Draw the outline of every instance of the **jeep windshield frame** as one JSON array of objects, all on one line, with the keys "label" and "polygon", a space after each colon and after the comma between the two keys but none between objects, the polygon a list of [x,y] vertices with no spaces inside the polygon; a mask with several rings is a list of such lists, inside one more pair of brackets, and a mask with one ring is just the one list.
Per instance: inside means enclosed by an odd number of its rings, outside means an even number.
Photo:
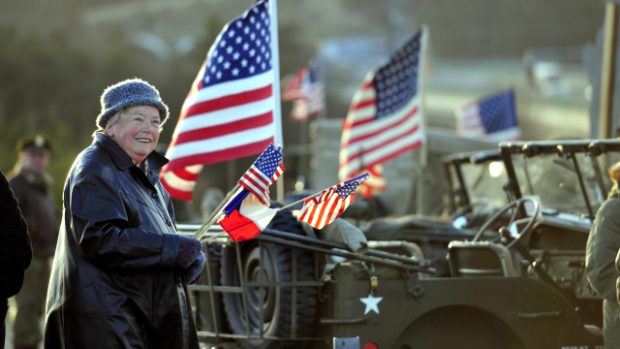
[{"label": "jeep windshield frame", "polygon": [[[447,155],[442,158],[444,173],[448,189],[447,191],[448,195],[447,199],[448,213],[453,214],[460,210],[464,210],[460,213],[472,212],[473,206],[480,197],[476,197],[476,188],[480,183],[479,179],[481,175],[488,171],[490,164],[496,162],[501,164],[502,158],[499,149],[477,151],[458,153]],[[506,179],[505,173],[501,173],[502,183],[500,188],[492,188],[499,189],[505,193],[504,186]],[[471,184],[472,170],[476,168],[476,178]],[[509,199],[508,193],[505,197],[507,204]]]},{"label": "jeep windshield frame", "polygon": [[[583,207],[587,210],[583,214],[591,221],[593,221],[596,210],[605,198],[610,187],[609,182],[601,168],[600,160],[604,162],[606,168],[609,163],[608,153],[620,152],[620,140],[613,139],[597,140],[587,140],[534,141],[512,142],[504,142],[499,144],[500,152],[508,177],[507,189],[514,201],[524,196],[522,188],[525,184],[532,195],[536,195],[529,173],[528,160],[540,157],[556,157],[558,163],[562,164],[575,174],[578,185],[578,190],[583,201]],[[524,162],[526,177],[526,183],[521,183],[518,178],[514,160],[520,156],[527,160]],[[587,173],[590,177],[586,178]]]}]

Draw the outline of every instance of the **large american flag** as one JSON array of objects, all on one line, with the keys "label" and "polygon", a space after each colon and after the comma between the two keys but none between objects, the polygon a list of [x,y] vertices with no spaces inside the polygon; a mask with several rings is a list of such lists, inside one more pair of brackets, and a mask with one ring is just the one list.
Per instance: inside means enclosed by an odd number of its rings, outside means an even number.
[{"label": "large american flag", "polygon": [[170,160],[169,164],[162,169],[161,178],[163,184],[174,198],[191,200],[195,182],[204,164],[214,163],[260,153],[268,145],[274,141],[275,130],[273,112],[276,101],[272,92],[274,77],[272,62],[273,53],[271,47],[270,19],[267,0],[256,3],[242,15],[225,26],[213,44],[183,104],[179,119],[166,155]]},{"label": "large american flag", "polygon": [[288,79],[284,85],[284,90],[282,94],[282,100],[291,100],[293,103],[290,116],[295,121],[303,121],[308,119],[321,113],[325,107],[324,86],[321,80],[318,62],[319,61],[315,60],[310,63],[308,67],[301,68],[294,76]]},{"label": "large american flag", "polygon": [[367,179],[369,175],[365,173],[325,189],[313,197],[305,200],[300,211],[299,220],[308,224],[317,229],[321,229],[328,225],[338,218],[355,199],[355,191],[360,184]]},{"label": "large american flag", "polygon": [[269,186],[275,182],[282,174],[284,170],[284,166],[281,162],[283,158],[279,148],[277,148],[271,143],[265,150],[243,175],[239,181],[239,184],[244,188],[255,195],[263,204],[269,206]]},{"label": "large american flag", "polygon": [[520,132],[518,127],[515,103],[515,96],[513,90],[506,90],[484,98],[476,102],[456,110],[457,126],[457,132],[463,136],[472,137],[483,137],[493,141],[504,141],[515,140],[519,138]]},{"label": "large american flag", "polygon": [[388,62],[368,74],[354,96],[345,121],[341,140],[339,178],[348,178],[376,164],[384,162],[422,145],[424,140],[420,92],[420,79],[423,57],[422,53],[426,38],[425,32],[421,30],[392,55]]}]

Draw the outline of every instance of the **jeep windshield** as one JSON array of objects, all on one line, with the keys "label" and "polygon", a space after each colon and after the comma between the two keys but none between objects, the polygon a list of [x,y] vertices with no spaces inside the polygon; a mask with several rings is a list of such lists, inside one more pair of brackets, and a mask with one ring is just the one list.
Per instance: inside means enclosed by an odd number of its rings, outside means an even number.
[{"label": "jeep windshield", "polygon": [[[476,152],[452,154],[443,159],[451,194],[450,198],[450,211],[453,215],[457,215],[472,212],[477,213],[490,212],[509,203],[509,197],[504,189],[508,179],[499,150],[489,150]],[[523,166],[515,165],[518,177],[523,177]]]},{"label": "jeep windshield", "polygon": [[[522,142],[516,143],[507,143],[499,145],[505,157],[509,156],[516,172],[518,196],[534,196],[539,200],[543,208],[543,213],[547,216],[555,216],[564,220],[571,220],[589,224],[597,210],[605,199],[609,184],[602,166],[602,160],[592,150],[592,141],[551,141],[531,143]],[[559,143],[564,144],[558,148]]]}]

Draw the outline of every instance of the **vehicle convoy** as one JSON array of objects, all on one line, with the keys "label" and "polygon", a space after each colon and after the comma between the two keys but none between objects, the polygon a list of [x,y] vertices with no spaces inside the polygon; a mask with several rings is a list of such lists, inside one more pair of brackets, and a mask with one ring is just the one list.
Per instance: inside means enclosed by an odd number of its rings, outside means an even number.
[{"label": "vehicle convoy", "polygon": [[[610,186],[601,169],[609,154],[620,151],[620,141],[614,140],[589,141],[521,142],[500,144],[500,153],[506,175],[505,188],[511,202],[495,212],[475,231],[467,231],[471,239],[451,241],[447,248],[448,275],[438,276],[431,263],[410,239],[368,241],[368,249],[351,252],[346,245],[309,236],[287,210],[278,215],[269,229],[252,241],[233,243],[226,238],[212,237],[206,244],[208,264],[200,282],[192,287],[199,335],[204,341],[224,347],[263,348],[331,348],[335,341],[358,336],[361,344],[376,348],[453,348],[465,346],[475,348],[602,348],[601,321],[601,301],[588,285],[584,274],[585,245],[593,217]],[[179,225],[180,230],[189,233],[198,227]]]}]

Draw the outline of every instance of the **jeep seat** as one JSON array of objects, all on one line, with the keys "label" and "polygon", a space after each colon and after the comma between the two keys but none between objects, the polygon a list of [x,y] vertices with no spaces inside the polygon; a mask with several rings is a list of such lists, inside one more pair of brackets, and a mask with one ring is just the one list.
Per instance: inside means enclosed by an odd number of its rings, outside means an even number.
[{"label": "jeep seat", "polygon": [[479,241],[475,242],[469,241],[451,241],[448,246],[448,261],[451,275],[459,277],[494,276],[519,276],[519,271],[515,266],[513,255],[506,246],[488,241]]}]

